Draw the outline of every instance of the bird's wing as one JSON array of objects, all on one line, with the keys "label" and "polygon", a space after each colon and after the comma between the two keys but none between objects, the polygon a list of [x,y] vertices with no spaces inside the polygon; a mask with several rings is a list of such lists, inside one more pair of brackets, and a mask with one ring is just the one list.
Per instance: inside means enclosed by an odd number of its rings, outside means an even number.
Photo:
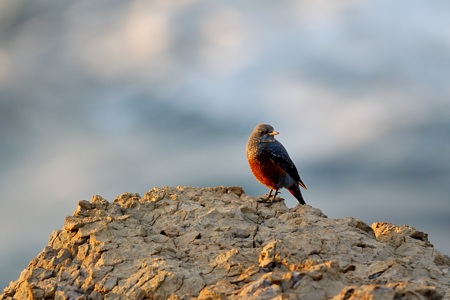
[{"label": "bird's wing", "polygon": [[267,148],[267,152],[271,160],[276,164],[282,168],[297,182],[304,188],[307,189],[306,185],[302,181],[300,177],[296,167],[292,161],[283,145],[277,141],[271,143],[271,146]]}]

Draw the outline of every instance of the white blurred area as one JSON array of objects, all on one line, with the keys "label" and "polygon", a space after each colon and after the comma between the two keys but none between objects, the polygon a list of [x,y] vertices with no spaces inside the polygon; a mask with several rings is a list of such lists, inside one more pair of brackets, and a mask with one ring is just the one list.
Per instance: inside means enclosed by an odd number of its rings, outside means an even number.
[{"label": "white blurred area", "polygon": [[[270,123],[281,133],[278,138],[288,150],[310,191],[303,193],[308,204],[320,208],[331,218],[353,216],[367,222],[383,221],[411,225],[427,233],[438,250],[450,255],[448,235],[450,207],[450,67],[449,3],[443,2],[401,1],[294,1],[270,2],[178,0],[174,1],[50,1],[2,0],[0,4],[0,184],[0,240],[0,288],[6,286],[46,244],[51,231],[62,228],[64,218],[76,209],[77,201],[99,194],[111,201],[122,192],[144,193],[155,186],[193,185],[198,186],[239,185],[254,196],[268,192],[252,177],[245,158],[245,146],[249,134],[257,123]],[[288,192],[282,192],[289,207],[297,204]]]}]

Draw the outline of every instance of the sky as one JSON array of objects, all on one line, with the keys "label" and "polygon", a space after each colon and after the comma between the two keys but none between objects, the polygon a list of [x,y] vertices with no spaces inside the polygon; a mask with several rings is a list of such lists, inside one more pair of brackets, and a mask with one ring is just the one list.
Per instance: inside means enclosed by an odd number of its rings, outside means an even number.
[{"label": "sky", "polygon": [[[369,224],[382,221],[410,225],[428,233],[430,240],[439,251],[450,255],[449,227],[450,223],[450,73],[450,28],[449,3],[442,1],[292,1],[206,1],[202,0],[148,1],[50,1],[5,0],[0,2],[0,186],[2,196],[0,200],[0,288],[7,286],[45,246],[52,231],[62,228],[64,217],[73,213],[79,201],[98,194],[111,201],[124,192],[144,193],[156,186],[201,186],[238,185],[255,197],[269,192],[253,178],[245,158],[245,144],[256,123],[269,123],[279,132],[278,140],[284,144],[309,190],[303,193],[307,204],[320,208],[330,218],[355,217]],[[285,189],[281,194],[290,208],[298,205],[296,201]]]}]

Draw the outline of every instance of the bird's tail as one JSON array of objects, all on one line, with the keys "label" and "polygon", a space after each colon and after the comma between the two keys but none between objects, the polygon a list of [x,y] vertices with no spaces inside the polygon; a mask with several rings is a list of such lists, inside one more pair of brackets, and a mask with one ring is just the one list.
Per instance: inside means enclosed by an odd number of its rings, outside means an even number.
[{"label": "bird's tail", "polygon": [[288,188],[289,192],[299,201],[299,203],[303,205],[306,204],[304,200],[299,187],[298,184],[293,184],[292,186]]}]

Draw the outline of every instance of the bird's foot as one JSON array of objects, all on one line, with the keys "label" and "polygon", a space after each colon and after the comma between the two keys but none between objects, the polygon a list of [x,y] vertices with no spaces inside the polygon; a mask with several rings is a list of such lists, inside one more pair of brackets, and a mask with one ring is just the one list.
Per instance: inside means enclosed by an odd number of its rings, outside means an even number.
[{"label": "bird's foot", "polygon": [[270,203],[273,202],[269,199],[271,198],[265,197],[261,197],[256,201],[259,203]]},{"label": "bird's foot", "polygon": [[272,201],[271,202],[272,195],[272,191],[268,192],[270,193],[263,195],[265,196],[259,197],[259,198],[258,202],[261,203],[271,203]]},{"label": "bird's foot", "polygon": [[284,201],[286,199],[279,197],[274,197],[271,202],[273,203],[280,202]]},{"label": "bird's foot", "polygon": [[284,201],[284,198],[278,197],[272,195],[268,196],[267,195],[263,197],[261,197],[256,201],[259,203],[270,203],[268,204],[280,202]]}]

